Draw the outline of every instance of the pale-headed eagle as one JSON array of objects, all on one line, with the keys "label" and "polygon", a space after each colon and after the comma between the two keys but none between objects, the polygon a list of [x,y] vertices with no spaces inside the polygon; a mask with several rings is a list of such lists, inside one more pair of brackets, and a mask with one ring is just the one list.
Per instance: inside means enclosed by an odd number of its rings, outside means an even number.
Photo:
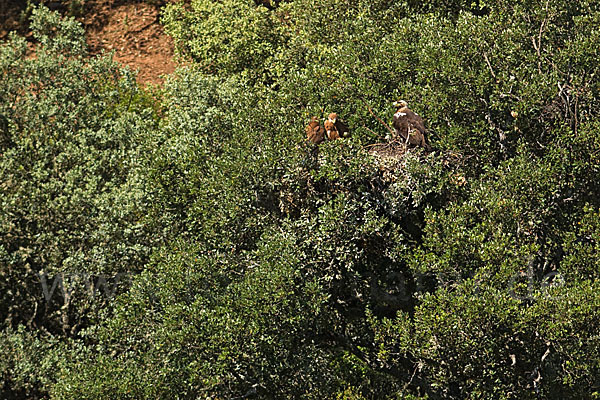
[{"label": "pale-headed eagle", "polygon": [[428,150],[431,150],[431,146],[427,142],[425,136],[427,132],[423,120],[420,116],[409,109],[406,101],[401,100],[393,103],[397,110],[393,117],[393,125],[396,136],[402,138],[406,144],[409,144],[423,147]]},{"label": "pale-headed eagle", "polygon": [[345,123],[339,119],[336,113],[330,113],[327,120],[324,124],[325,129],[327,136],[329,140],[335,140],[349,135],[349,130]]},{"label": "pale-headed eagle", "polygon": [[325,140],[325,132],[318,119],[315,115],[311,119],[311,120],[306,128],[307,139],[313,143],[319,144]]}]

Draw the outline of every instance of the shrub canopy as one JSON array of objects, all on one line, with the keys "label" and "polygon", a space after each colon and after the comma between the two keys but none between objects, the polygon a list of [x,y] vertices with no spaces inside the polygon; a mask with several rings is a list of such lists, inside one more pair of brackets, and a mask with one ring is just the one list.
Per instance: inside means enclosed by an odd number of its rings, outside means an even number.
[{"label": "shrub canopy", "polygon": [[[475,399],[598,398],[600,393],[599,253],[600,234],[598,57],[600,15],[597,2],[519,1],[450,2],[301,0],[274,3],[196,0],[166,6],[163,21],[185,63],[156,94],[136,87],[131,75],[106,57],[88,58],[79,25],[42,9],[35,10],[32,24],[39,39],[35,57],[26,58],[25,40],[14,37],[0,49],[0,68],[7,77],[0,86],[1,181],[0,270],[5,278],[1,311],[5,326],[0,345],[10,351],[0,367],[4,393],[57,398],[411,398]],[[389,155],[371,150],[389,132],[374,116],[391,121],[394,101],[402,98],[425,119],[434,152],[412,149]],[[127,273],[131,278],[109,299],[92,299],[83,291],[46,303],[40,289],[39,271],[72,276]],[[351,137],[315,146],[306,142],[303,129],[313,114],[321,118],[334,110],[349,124]],[[49,366],[36,375],[30,365]]]}]

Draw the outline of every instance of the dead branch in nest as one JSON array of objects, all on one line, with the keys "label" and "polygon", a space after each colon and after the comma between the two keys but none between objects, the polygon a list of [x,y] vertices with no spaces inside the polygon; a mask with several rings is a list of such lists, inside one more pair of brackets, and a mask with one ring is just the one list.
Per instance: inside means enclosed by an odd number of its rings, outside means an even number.
[{"label": "dead branch in nest", "polygon": [[377,133],[364,125],[363,124],[363,128],[364,128],[376,136],[380,136]]},{"label": "dead branch in nest", "polygon": [[391,137],[394,137],[395,133],[385,122],[374,113],[370,105],[362,98],[360,100],[364,103],[368,110],[379,122],[385,126],[390,133]]}]

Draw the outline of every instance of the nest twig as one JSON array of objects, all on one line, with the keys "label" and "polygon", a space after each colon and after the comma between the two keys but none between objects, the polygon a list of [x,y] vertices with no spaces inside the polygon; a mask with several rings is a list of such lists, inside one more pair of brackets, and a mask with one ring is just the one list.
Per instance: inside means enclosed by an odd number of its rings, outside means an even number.
[{"label": "nest twig", "polygon": [[403,141],[395,140],[385,143],[377,143],[366,146],[368,150],[369,154],[375,155],[383,157],[399,157],[403,155],[407,152],[408,148]]},{"label": "nest twig", "polygon": [[395,133],[394,130],[380,118],[374,113],[370,105],[361,97],[361,100],[365,105],[370,113],[382,124],[383,124],[390,133],[391,136],[389,137],[394,137]]}]

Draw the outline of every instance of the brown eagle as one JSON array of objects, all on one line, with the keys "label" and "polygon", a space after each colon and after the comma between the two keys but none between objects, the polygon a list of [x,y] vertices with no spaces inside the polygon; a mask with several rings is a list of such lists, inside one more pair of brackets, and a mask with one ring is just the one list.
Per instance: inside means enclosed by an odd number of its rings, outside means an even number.
[{"label": "brown eagle", "polygon": [[336,113],[330,113],[327,120],[324,124],[325,130],[327,134],[327,138],[330,140],[335,140],[349,135],[349,130],[345,123],[339,119]]},{"label": "brown eagle", "polygon": [[409,144],[423,147],[428,150],[431,150],[431,146],[427,142],[425,136],[427,132],[425,128],[423,120],[420,116],[409,109],[406,101],[402,100],[393,103],[396,108],[397,106],[397,110],[393,117],[393,125],[396,137],[402,138],[406,144]]},{"label": "brown eagle", "polygon": [[311,119],[311,120],[306,128],[307,139],[313,143],[319,144],[325,140],[325,132],[318,119],[315,115]]}]

